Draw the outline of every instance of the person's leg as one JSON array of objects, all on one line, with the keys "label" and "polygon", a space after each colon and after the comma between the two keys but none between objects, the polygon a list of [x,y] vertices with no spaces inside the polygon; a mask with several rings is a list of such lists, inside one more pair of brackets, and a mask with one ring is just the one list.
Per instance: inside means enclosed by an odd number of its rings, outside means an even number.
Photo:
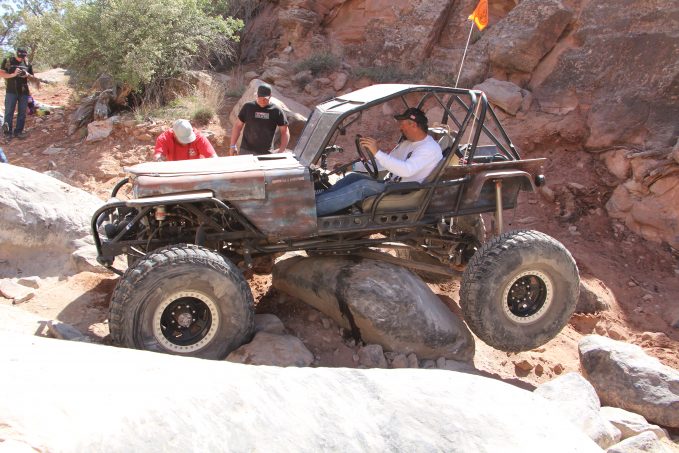
[{"label": "person's leg", "polygon": [[344,177],[336,182],[334,185],[327,189],[322,193],[334,192],[355,182],[364,179],[371,179],[369,176],[353,172],[348,174]]},{"label": "person's leg", "polygon": [[7,92],[5,96],[5,120],[3,126],[3,131],[6,135],[11,136],[13,129],[12,124],[17,100],[17,96],[15,93],[11,93]]},{"label": "person's leg", "polygon": [[337,184],[330,189],[320,194],[316,198],[317,215],[322,216],[336,212],[353,204],[369,196],[378,194],[383,192],[385,187],[384,182],[375,180],[368,177],[353,177],[353,182],[347,183],[336,189]]},{"label": "person's leg", "polygon": [[17,101],[18,107],[18,111],[16,125],[14,129],[14,134],[16,135],[22,133],[24,128],[26,117],[28,99],[28,95],[19,95]]}]

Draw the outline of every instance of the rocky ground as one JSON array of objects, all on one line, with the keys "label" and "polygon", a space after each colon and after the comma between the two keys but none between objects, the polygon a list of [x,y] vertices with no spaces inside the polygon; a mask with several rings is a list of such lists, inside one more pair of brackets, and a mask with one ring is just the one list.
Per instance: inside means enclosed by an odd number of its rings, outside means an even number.
[{"label": "rocky ground", "polygon": [[[474,366],[490,375],[528,387],[548,381],[556,376],[579,368],[577,342],[584,334],[595,333],[636,344],[671,367],[679,370],[679,300],[679,256],[669,247],[645,241],[606,216],[603,206],[609,195],[605,168],[588,153],[539,150],[526,157],[548,157],[547,177],[550,190],[540,194],[523,194],[519,208],[506,214],[506,229],[538,229],[560,240],[575,257],[582,277],[609,306],[608,310],[590,315],[575,315],[560,335],[542,347],[519,354],[500,352],[477,341]],[[14,140],[2,146],[11,163],[41,172],[54,171],[67,182],[106,199],[112,187],[124,174],[122,167],[148,160],[156,135],[170,124],[148,120],[134,122],[131,113],[125,114],[111,136],[99,142],[88,143],[82,130],[68,137],[68,115],[74,110],[72,88],[61,82],[43,86],[35,95],[37,102],[64,107],[45,117],[28,117],[28,139]],[[21,309],[74,325],[95,342],[107,343],[108,300],[118,277],[109,274],[85,272],[71,276],[55,275],[43,279],[33,298],[16,306]],[[343,337],[337,325],[314,309],[273,289],[270,276],[254,274],[248,278],[260,313],[273,313],[281,319],[289,332],[300,338],[315,356],[314,366],[359,367],[358,346]],[[219,155],[225,155],[229,125],[228,116],[237,99],[232,99],[206,129],[213,133],[211,140]],[[459,313],[458,281],[430,286],[455,313]],[[57,80],[60,73],[52,71],[42,77]],[[11,257],[0,255],[5,265],[11,265]],[[12,301],[0,297],[0,304],[10,305]],[[14,276],[27,277],[20,268]],[[576,193],[576,197],[565,196],[565,192]]]}]

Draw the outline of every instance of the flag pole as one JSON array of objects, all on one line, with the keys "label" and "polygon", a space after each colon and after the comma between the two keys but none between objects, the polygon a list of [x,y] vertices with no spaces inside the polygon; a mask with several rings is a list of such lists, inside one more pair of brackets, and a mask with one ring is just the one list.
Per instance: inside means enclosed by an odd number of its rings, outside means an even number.
[{"label": "flag pole", "polygon": [[457,88],[461,74],[461,73],[469,44],[473,30],[474,25],[474,21],[471,21],[471,26],[467,41],[465,47],[460,66],[456,80],[455,84],[455,88]]}]

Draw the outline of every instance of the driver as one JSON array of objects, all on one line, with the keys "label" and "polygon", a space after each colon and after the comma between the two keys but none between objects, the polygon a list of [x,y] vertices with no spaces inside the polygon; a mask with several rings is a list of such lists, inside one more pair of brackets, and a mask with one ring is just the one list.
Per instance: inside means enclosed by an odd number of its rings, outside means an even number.
[{"label": "driver", "polygon": [[398,121],[400,131],[405,138],[389,153],[378,150],[376,139],[370,138],[360,138],[360,145],[375,158],[376,162],[383,168],[390,172],[383,181],[376,180],[367,175],[356,173],[350,173],[330,188],[316,196],[317,215],[322,216],[339,211],[370,196],[380,194],[385,190],[386,184],[394,182],[409,182],[413,181],[422,182],[436,166],[442,157],[441,149],[434,139],[428,135],[428,121],[423,111],[417,108],[408,108],[404,113],[393,116]]}]

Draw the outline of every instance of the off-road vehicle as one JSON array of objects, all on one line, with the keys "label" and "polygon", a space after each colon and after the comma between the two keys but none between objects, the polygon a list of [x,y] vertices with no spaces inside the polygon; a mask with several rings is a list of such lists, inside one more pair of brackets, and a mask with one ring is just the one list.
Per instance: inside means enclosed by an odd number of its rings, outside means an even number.
[{"label": "off-road vehicle", "polygon": [[[112,199],[93,214],[92,229],[100,263],[122,275],[114,291],[110,309],[110,330],[114,342],[129,347],[209,358],[222,358],[252,337],[254,311],[252,294],[242,272],[262,257],[299,250],[312,254],[355,254],[405,265],[426,278],[461,278],[460,303],[466,321],[473,332],[487,344],[505,351],[529,350],[545,343],[560,331],[573,313],[579,291],[579,273],[571,255],[557,240],[537,231],[502,232],[503,210],[515,208],[521,191],[533,191],[545,181],[542,172],[545,159],[521,159],[482,91],[433,86],[390,84],[370,86],[319,104],[312,112],[292,152],[259,156],[248,155],[198,160],[138,164],[125,169],[129,176],[114,187]],[[351,169],[361,169],[377,179],[380,171],[373,157],[358,144],[358,134],[387,138],[387,131],[398,131],[392,115],[410,107],[421,107],[429,117],[431,133],[441,146],[443,159],[424,182],[389,183],[385,192],[332,215],[317,217],[315,195]],[[123,273],[114,264],[115,257],[125,256],[130,267]],[[486,240],[483,217],[494,219],[492,231]],[[130,200],[116,199],[122,187],[132,188]]]}]

